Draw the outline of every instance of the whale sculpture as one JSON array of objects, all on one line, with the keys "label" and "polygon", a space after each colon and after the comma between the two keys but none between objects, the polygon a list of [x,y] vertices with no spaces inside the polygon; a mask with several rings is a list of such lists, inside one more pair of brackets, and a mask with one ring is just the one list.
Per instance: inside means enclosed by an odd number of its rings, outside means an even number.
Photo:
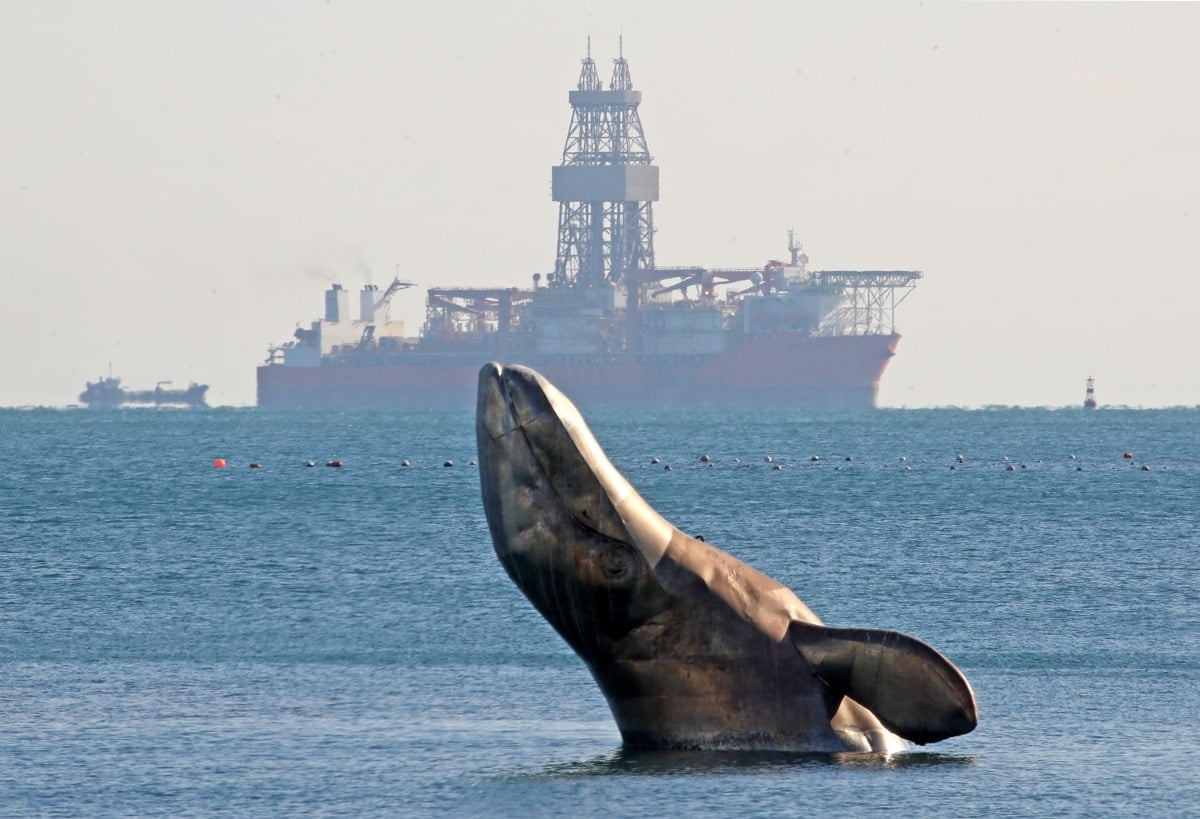
[{"label": "whale sculpture", "polygon": [[970,732],[978,722],[976,702],[968,681],[950,661],[922,641],[895,631],[826,627],[790,589],[720,550],[680,531],[648,505],[608,460],[573,404],[542,376],[530,369],[491,363],[480,372],[476,426],[482,497],[495,551],[512,580],[586,664],[606,698],[626,746],[635,749],[837,751],[894,751]]}]

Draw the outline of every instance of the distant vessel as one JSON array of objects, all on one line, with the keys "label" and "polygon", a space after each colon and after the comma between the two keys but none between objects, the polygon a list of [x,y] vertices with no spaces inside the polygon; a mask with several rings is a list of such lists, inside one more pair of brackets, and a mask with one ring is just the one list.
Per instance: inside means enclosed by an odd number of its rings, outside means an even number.
[{"label": "distant vessel", "polygon": [[1085,409],[1095,409],[1097,406],[1094,390],[1094,378],[1088,377],[1086,384],[1086,397],[1083,405]]},{"label": "distant vessel", "polygon": [[205,396],[208,386],[194,383],[185,389],[164,389],[162,385],[171,383],[169,381],[159,382],[153,390],[129,390],[122,387],[120,379],[111,376],[102,377],[96,382],[87,382],[86,389],[80,394],[79,400],[91,408],[113,408],[126,405],[180,406],[207,407]]},{"label": "distant vessel", "polygon": [[[351,315],[352,292],[335,283],[325,294],[325,317],[295,331],[294,340],[271,348],[266,362],[257,369],[258,406],[352,407],[356,406],[473,407],[479,368],[489,360],[520,363],[537,368],[580,404],[617,406],[874,407],[880,379],[901,338],[894,328],[894,310],[922,276],[918,270],[812,270],[807,255],[789,232],[789,258],[746,268],[660,267],[655,262],[652,205],[659,197],[659,170],[650,155],[638,112],[642,94],[633,87],[625,57],[616,58],[609,87],[603,86],[589,48],[576,89],[568,93],[573,113],[561,164],[552,169],[551,192],[559,207],[558,251],[553,272],[532,274],[532,287],[429,288],[421,337],[407,337],[403,323],[390,319],[390,297],[413,283],[396,278],[385,290],[369,284],[358,295],[359,319]],[[471,263],[449,262],[447,271]]]}]

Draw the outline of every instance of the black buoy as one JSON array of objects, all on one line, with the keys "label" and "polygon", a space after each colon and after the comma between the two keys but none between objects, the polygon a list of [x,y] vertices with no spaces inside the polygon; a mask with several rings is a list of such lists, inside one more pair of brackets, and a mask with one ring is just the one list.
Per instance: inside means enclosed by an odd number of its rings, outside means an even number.
[{"label": "black buoy", "polygon": [[445,467],[453,467],[455,463],[451,460],[446,460],[443,465]]},{"label": "black buoy", "polygon": [[411,465],[408,459],[404,459],[401,463],[401,467],[407,467],[411,466]]},{"label": "black buoy", "polygon": [[776,464],[772,467],[774,471],[782,471],[784,467],[780,464]]},{"label": "black buoy", "polygon": [[249,468],[254,469],[262,468],[261,467],[261,463],[256,461],[249,463]]},{"label": "black buoy", "polygon": [[664,471],[671,471],[672,468],[669,464],[664,466]]},{"label": "black buoy", "polygon": [[703,454],[700,458],[701,463],[708,463],[711,461],[711,457],[707,454]]},{"label": "black buoy", "polygon": [[652,458],[650,463],[653,464],[659,464],[660,460],[656,457],[655,457],[653,458]]},{"label": "black buoy", "polygon": [[315,462],[311,460],[309,460],[305,462],[305,466],[308,467],[315,467]]}]

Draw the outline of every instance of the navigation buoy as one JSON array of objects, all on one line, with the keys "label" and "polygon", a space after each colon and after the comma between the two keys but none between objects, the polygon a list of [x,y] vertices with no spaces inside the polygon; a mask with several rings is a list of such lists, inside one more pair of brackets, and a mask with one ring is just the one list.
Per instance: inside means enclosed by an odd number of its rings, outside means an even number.
[{"label": "navigation buoy", "polygon": [[226,463],[225,459],[221,458],[217,458],[213,460],[212,465],[215,468],[226,468]]},{"label": "navigation buoy", "polygon": [[664,466],[664,471],[670,471],[673,469],[672,468],[669,464]]},{"label": "navigation buoy", "polygon": [[650,463],[653,464],[659,464],[660,460],[656,457],[655,457],[653,458],[652,458]]},{"label": "navigation buoy", "polygon": [[852,462],[852,460],[853,460],[851,456],[846,456],[845,459],[846,462]]},{"label": "navigation buoy", "polygon": [[907,457],[905,456],[900,456],[899,461],[901,462],[905,462],[907,461]]},{"label": "navigation buoy", "polygon": [[708,463],[711,461],[711,457],[707,454],[703,454],[700,458],[701,463]]},{"label": "navigation buoy", "polygon": [[1125,451],[1123,454],[1123,458],[1128,459],[1132,459],[1134,456],[1132,452],[1130,451]]},{"label": "navigation buoy", "polygon": [[261,467],[261,463],[256,461],[249,463],[249,468],[254,469],[262,468]]},{"label": "navigation buoy", "polygon": [[964,461],[964,457],[961,453],[956,456],[957,463],[963,463]]},{"label": "navigation buoy", "polygon": [[774,471],[782,471],[784,467],[780,464],[776,464],[772,467]]},{"label": "navigation buoy", "polygon": [[339,468],[343,466],[342,460],[335,459],[327,462],[326,466],[329,467]]},{"label": "navigation buoy", "polygon": [[1141,471],[1150,471],[1150,466],[1147,464],[1143,464],[1141,468]]},{"label": "navigation buoy", "polygon": [[451,460],[446,460],[443,465],[445,467],[453,467],[454,465],[453,461]]},{"label": "navigation buoy", "polygon": [[307,460],[304,465],[309,468],[315,467],[315,462],[311,460]]},{"label": "navigation buoy", "polygon": [[404,459],[401,463],[401,467],[408,467],[411,465],[408,459]]},{"label": "navigation buoy", "polygon": [[1016,467],[1014,465],[1010,464],[1006,467],[1006,471],[1012,472],[1016,471]]},{"label": "navigation buoy", "polygon": [[811,462],[817,462],[821,460],[819,455],[812,455],[810,459]]}]

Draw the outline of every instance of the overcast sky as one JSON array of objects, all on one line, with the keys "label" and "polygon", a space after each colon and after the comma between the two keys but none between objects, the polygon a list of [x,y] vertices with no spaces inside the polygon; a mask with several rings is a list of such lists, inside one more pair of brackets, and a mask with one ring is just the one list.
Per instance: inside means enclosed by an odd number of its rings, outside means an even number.
[{"label": "overcast sky", "polygon": [[[1,405],[66,405],[108,368],[134,388],[164,380],[208,382],[210,404],[254,404],[254,371],[269,347],[320,315],[326,285],[386,284],[397,273],[424,286],[522,286],[554,265],[557,211],[549,192],[550,168],[560,160],[570,116],[567,93],[575,85],[588,38],[606,83],[622,32],[648,142],[661,171],[661,198],[655,207],[658,264],[751,267],[786,255],[786,230],[794,226],[815,268],[919,269],[926,276],[898,311],[899,350],[884,376],[880,399],[885,406],[1076,405],[1091,374],[1102,403],[1154,406],[1200,405],[1200,47],[1200,4],[605,2],[19,2],[0,0],[0,273]],[[392,308],[414,334],[423,320],[423,292],[398,295]]]}]

